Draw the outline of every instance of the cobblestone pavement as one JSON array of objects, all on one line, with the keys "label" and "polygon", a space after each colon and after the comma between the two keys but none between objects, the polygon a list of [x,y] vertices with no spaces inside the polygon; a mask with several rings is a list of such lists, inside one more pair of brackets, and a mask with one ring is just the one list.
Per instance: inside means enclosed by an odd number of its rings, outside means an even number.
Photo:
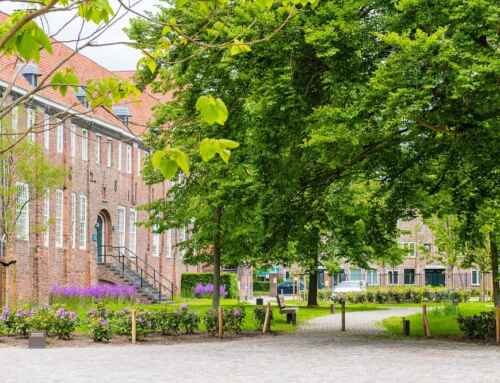
[{"label": "cobblestone pavement", "polygon": [[77,348],[58,348],[43,350],[30,350],[18,348],[0,348],[0,383],[47,383],[60,382],[69,383],[94,382],[103,383],[158,382],[237,383],[244,382],[341,383],[345,382],[362,383],[435,383],[461,382],[474,383],[500,383],[500,350],[495,346],[428,340],[395,339],[381,334],[375,323],[388,316],[410,314],[412,309],[347,313],[347,333],[339,333],[339,315],[314,319],[293,335],[269,336],[193,344],[182,344],[166,346],[139,345],[122,347],[112,346]]}]

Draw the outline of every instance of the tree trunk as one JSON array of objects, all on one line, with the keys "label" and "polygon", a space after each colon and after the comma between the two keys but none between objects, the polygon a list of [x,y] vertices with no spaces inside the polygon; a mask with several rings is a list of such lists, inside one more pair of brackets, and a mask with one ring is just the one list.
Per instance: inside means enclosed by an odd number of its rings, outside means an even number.
[{"label": "tree trunk", "polygon": [[500,307],[500,288],[498,276],[499,272],[498,268],[499,264],[498,253],[498,248],[496,240],[496,233],[491,231],[489,235],[490,237],[490,247],[492,275],[493,295],[493,301],[496,307]]},{"label": "tree trunk", "polygon": [[309,277],[308,306],[310,307],[319,305],[318,304],[318,299],[317,301],[318,291],[318,271],[316,266],[315,269],[309,272]]},{"label": "tree trunk", "polygon": [[220,226],[223,209],[221,206],[218,206],[215,211],[215,223],[216,227],[214,239],[213,256],[213,284],[212,305],[213,309],[218,309],[220,304],[220,292],[221,280],[220,276],[221,264],[221,242],[222,242]]}]

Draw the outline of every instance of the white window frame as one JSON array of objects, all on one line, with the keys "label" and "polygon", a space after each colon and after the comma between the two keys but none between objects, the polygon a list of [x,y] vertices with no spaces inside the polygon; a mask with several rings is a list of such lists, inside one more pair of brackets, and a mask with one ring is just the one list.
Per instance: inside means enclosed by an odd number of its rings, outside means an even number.
[{"label": "white window frame", "polygon": [[122,169],[122,145],[121,141],[119,142],[118,143],[118,160],[117,169],[120,170]]},{"label": "white window frame", "polygon": [[75,192],[71,193],[71,234],[72,248],[74,249],[76,248],[77,228],[77,196]]},{"label": "white window frame", "polygon": [[129,143],[126,147],[126,170],[127,174],[132,174],[132,147]]},{"label": "white window frame", "polygon": [[26,119],[27,125],[26,123],[28,133],[28,137],[31,141],[35,142],[35,132],[33,131],[35,127],[36,119],[36,113],[35,109],[31,107],[27,107],[26,110]]},{"label": "white window frame", "polygon": [[48,190],[45,196],[44,195],[43,208],[43,226],[44,224],[43,241],[44,247],[48,248],[49,247],[50,239],[50,193]]},{"label": "white window frame", "polygon": [[[480,270],[476,269],[472,270],[471,271],[471,286],[480,286],[481,282],[481,275]],[[474,278],[473,276],[475,272],[477,275],[477,281],[478,282],[474,283]]]},{"label": "white window frame", "polygon": [[12,132],[16,132],[18,131],[19,113],[19,108],[18,106],[14,106],[12,109],[11,114],[11,126]]},{"label": "white window frame", "polygon": [[140,176],[141,174],[141,150],[139,146],[136,146],[136,154],[137,162],[136,164],[137,168],[136,172],[137,176]]},{"label": "white window frame", "polygon": [[89,135],[89,131],[86,129],[82,129],[82,136],[81,149],[82,153],[81,153],[83,162],[84,161],[88,161],[88,151]]},{"label": "white window frame", "polygon": [[166,258],[172,258],[173,256],[173,236],[172,229],[168,229],[166,233]]},{"label": "white window frame", "polygon": [[59,121],[57,126],[56,129],[56,152],[60,154],[62,154],[64,150],[64,127],[63,122]]},{"label": "white window frame", "polygon": [[64,223],[63,219],[64,207],[64,195],[63,190],[57,189],[55,192],[55,244],[56,248],[63,248],[63,233]]},{"label": "white window frame", "polygon": [[87,219],[87,198],[85,194],[80,194],[79,197],[79,250],[87,250],[87,226],[88,228]]},{"label": "white window frame", "polygon": [[134,209],[130,209],[129,214],[129,231],[128,242],[129,250],[135,255],[136,255],[137,247],[137,211]]},{"label": "white window frame", "polygon": [[76,126],[73,124],[71,124],[70,127],[70,154],[72,158],[75,158],[76,156]]},{"label": "white window frame", "polygon": [[158,231],[158,225],[153,225],[151,230],[152,230],[151,251],[151,255],[154,257],[160,257],[161,236],[161,234],[156,232],[157,229]]},{"label": "white window frame", "polygon": [[411,244],[413,247],[413,252],[408,251],[407,256],[410,257],[415,257],[417,253],[417,246],[415,241],[405,241],[400,243],[401,247],[402,248],[406,250],[411,250]]},{"label": "white window frame", "polygon": [[28,241],[29,239],[29,188],[28,184],[20,182],[16,182],[16,236],[18,240]]},{"label": "white window frame", "polygon": [[95,158],[96,164],[100,164],[101,160],[101,148],[102,136],[98,134],[96,134],[95,151]]},{"label": "white window frame", "polygon": [[112,167],[112,166],[113,160],[112,162],[113,156],[113,142],[112,140],[108,140],[107,143],[107,167]]},{"label": "white window frame", "polygon": [[118,205],[117,210],[117,243],[118,247],[125,247],[126,241],[126,208]]},{"label": "white window frame", "polygon": [[44,113],[43,134],[44,149],[47,151],[51,150],[50,149],[50,117],[48,113]]}]

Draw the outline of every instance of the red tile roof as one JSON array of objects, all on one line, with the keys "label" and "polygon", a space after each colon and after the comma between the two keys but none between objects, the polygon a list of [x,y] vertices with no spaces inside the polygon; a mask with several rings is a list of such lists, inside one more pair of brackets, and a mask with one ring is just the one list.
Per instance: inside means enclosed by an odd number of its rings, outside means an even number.
[{"label": "red tile roof", "polygon": [[[49,54],[45,51],[41,51],[41,58],[38,64],[41,76],[39,82],[46,78],[47,74],[61,62],[68,59],[60,68],[72,68],[82,84],[89,80],[116,76],[121,78],[132,79],[135,71],[126,71],[114,72],[107,69],[80,53],[74,53],[74,50],[53,39],[53,53]],[[138,99],[125,101],[120,105],[127,105],[132,115],[127,128],[114,114],[102,108],[98,108],[87,115],[105,123],[110,124],[126,132],[139,136],[143,134],[150,119],[153,107],[157,104],[171,99],[171,95],[155,95],[145,90]],[[37,95],[66,107],[71,107],[80,112],[87,112],[77,100],[73,91],[68,91],[65,97],[58,92],[48,87],[41,90]],[[12,56],[8,57],[0,55],[0,80],[10,84],[14,79],[16,58]],[[23,76],[18,76],[14,85],[26,91],[33,89]],[[0,22],[4,21],[8,15],[0,11]]]}]

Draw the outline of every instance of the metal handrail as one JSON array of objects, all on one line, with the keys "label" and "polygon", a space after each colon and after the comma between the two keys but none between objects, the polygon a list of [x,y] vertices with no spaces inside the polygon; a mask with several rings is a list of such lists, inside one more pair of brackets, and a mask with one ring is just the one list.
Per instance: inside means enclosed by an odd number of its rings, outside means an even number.
[{"label": "metal handrail", "polygon": [[[174,293],[174,284],[169,279],[165,277],[143,259],[139,257],[126,247],[118,246],[108,246],[110,245],[100,247],[103,251],[101,257],[100,264],[110,264],[110,258],[117,261],[121,267],[122,275],[125,273],[125,269],[133,271],[139,276],[141,288],[142,288],[145,282],[152,286],[153,288],[158,290],[158,297],[161,302],[162,297],[169,295],[171,300],[173,299]],[[112,250],[110,255],[107,250]]]}]

